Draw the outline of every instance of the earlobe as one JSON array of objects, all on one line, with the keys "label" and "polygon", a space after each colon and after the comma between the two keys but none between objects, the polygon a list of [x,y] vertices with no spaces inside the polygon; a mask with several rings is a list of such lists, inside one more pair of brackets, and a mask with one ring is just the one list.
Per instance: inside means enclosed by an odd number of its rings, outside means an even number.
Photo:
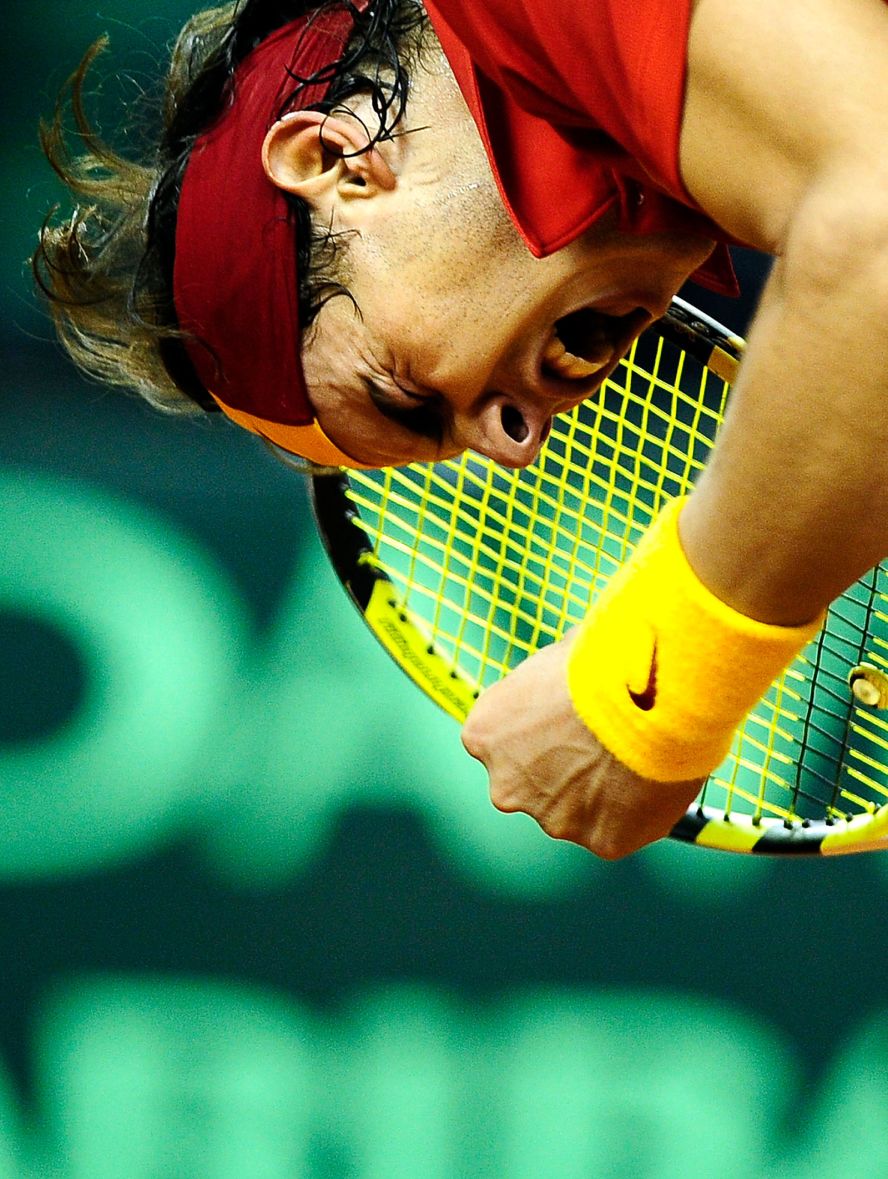
[{"label": "earlobe", "polygon": [[280,188],[313,203],[337,195],[343,198],[369,196],[395,187],[396,179],[389,166],[375,146],[370,146],[366,130],[357,119],[310,111],[299,111],[286,116],[276,122],[267,133],[262,148],[262,163],[268,178]]}]

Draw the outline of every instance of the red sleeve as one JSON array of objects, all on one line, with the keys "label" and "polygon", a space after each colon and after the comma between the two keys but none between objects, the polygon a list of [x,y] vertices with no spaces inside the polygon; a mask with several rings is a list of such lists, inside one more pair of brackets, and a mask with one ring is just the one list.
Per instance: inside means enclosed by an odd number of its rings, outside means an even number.
[{"label": "red sleeve", "polygon": [[466,46],[478,69],[521,106],[558,126],[602,131],[636,161],[655,183],[680,200],[689,200],[679,173],[678,152],[686,73],[686,56],[691,0],[466,0],[432,0],[428,7],[433,18],[436,9]]}]

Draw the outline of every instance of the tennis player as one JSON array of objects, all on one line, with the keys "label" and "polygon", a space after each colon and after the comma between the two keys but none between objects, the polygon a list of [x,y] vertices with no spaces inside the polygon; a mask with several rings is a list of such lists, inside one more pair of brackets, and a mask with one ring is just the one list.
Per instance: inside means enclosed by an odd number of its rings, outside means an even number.
[{"label": "tennis player", "polygon": [[880,470],[888,439],[888,9],[882,0],[747,0],[603,0],[591,6],[548,0],[373,0],[324,5],[248,0],[197,14],[175,48],[156,154],[145,162],[123,161],[94,137],[81,108],[85,62],[71,90],[87,156],[80,164],[65,152],[60,113],[44,130],[45,150],[82,203],[72,218],[44,230],[35,263],[64,341],[80,366],[170,409],[213,410],[311,463],[370,466],[441,457],[470,448],[515,467],[533,461],[554,415],[589,397],[688,276],[720,292],[736,289],[726,246],[739,241],[776,257],[718,446],[692,496],[667,508],[575,634],[534,657],[482,697],[464,730],[465,747],[488,767],[495,806],[531,813],[546,831],[612,859],[667,833],[724,754],[743,715],[818,627],[827,603],[888,552],[888,488]]}]

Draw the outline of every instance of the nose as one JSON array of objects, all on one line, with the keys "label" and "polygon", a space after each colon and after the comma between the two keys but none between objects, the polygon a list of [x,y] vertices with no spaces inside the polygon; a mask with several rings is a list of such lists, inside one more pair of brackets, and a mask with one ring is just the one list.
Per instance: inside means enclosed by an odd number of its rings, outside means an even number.
[{"label": "nose", "polygon": [[486,399],[462,425],[462,441],[465,447],[483,455],[504,466],[513,467],[526,467],[535,459],[550,430],[552,417],[543,407],[504,393],[496,393]]}]

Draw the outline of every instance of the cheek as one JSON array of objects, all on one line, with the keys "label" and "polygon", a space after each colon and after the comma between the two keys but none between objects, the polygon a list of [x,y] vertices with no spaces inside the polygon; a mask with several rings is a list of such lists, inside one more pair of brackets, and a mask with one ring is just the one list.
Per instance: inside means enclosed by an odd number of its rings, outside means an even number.
[{"label": "cheek", "polygon": [[460,184],[436,195],[423,195],[393,218],[387,218],[353,244],[353,291],[359,284],[365,301],[372,289],[384,289],[386,301],[401,297],[404,304],[420,301],[428,310],[461,294],[476,293],[482,302],[494,301],[497,276],[526,266],[531,257],[503,207],[492,180],[487,184],[477,181]]},{"label": "cheek", "polygon": [[419,217],[415,208],[395,233],[390,225],[380,226],[372,235],[365,232],[352,248],[349,286],[361,309],[362,323],[375,349],[403,358],[406,353],[414,364],[437,369],[443,360],[442,349],[472,357],[485,340],[499,337],[500,325],[513,321],[519,309],[533,302],[546,285],[544,270],[525,248],[500,205],[501,217],[469,200],[455,201],[447,216]]},{"label": "cheek", "polygon": [[310,331],[303,339],[302,354],[302,365],[310,399],[319,417],[331,412],[338,412],[345,401],[349,400],[348,390],[352,389],[355,383],[354,373],[360,353],[351,306],[343,308],[344,299],[336,298],[321,310]]}]

